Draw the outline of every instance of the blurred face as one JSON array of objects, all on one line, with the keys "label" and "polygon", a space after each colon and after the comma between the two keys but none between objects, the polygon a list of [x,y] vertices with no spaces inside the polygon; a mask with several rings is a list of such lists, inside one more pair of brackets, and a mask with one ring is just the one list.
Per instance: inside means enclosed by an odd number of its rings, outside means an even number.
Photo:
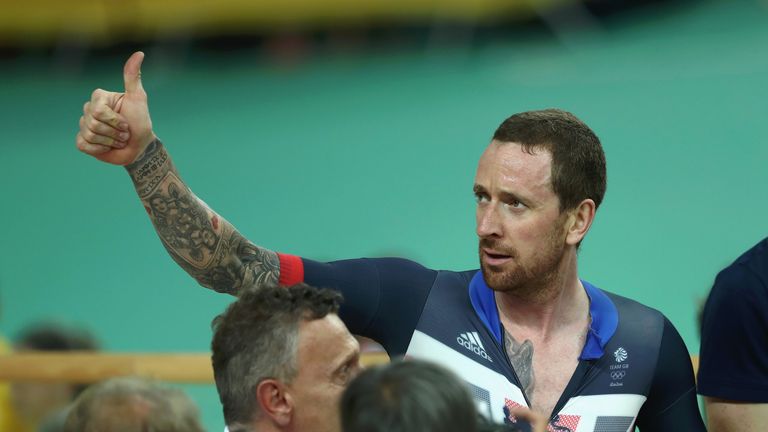
[{"label": "blurred face", "polygon": [[72,388],[68,384],[50,383],[15,383],[11,385],[12,401],[14,408],[19,415],[27,421],[33,424],[37,424],[53,413],[64,407],[73,400],[74,396]]},{"label": "blurred face", "polygon": [[295,411],[292,430],[299,431],[326,432],[341,432],[338,410],[339,401],[342,393],[349,383],[360,371],[360,355],[359,344],[336,314],[328,315],[322,319],[301,322],[299,329],[299,340],[297,356],[298,374],[289,386],[290,392],[294,400]]},{"label": "blurred face", "polygon": [[[17,414],[27,422],[33,425],[37,425],[49,416],[68,405],[75,398],[74,390],[71,385],[63,383],[31,382],[15,382],[10,385],[10,394],[13,407]],[[20,352],[26,351],[21,348]]]},{"label": "blurred face", "polygon": [[526,153],[520,144],[493,141],[481,156],[475,180],[474,190],[477,202],[476,215],[476,232],[479,238],[479,251],[481,267],[486,282],[493,290],[513,293],[524,298],[536,298],[543,295],[541,288],[556,277],[565,252],[565,214],[561,215],[558,198],[554,192],[551,180],[552,157],[549,151],[540,148],[533,154]]}]

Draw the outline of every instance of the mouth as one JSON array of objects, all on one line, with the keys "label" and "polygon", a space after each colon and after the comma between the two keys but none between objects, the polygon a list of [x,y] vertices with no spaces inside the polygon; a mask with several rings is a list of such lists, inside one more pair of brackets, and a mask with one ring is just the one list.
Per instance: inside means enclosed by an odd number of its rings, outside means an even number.
[{"label": "mouth", "polygon": [[482,248],[482,259],[484,263],[490,266],[499,266],[504,264],[512,260],[512,256],[490,249]]}]

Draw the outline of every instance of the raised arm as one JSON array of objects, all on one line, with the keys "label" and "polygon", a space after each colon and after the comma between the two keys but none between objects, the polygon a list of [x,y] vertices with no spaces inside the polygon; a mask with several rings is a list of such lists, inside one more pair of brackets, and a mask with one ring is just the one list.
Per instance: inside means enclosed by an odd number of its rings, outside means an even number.
[{"label": "raised arm", "polygon": [[166,150],[159,140],[154,139],[139,159],[126,167],[133,181],[137,192],[164,246],[174,260],[203,286],[222,292],[235,295],[243,285],[270,283],[277,283],[279,274],[279,263],[276,253],[259,247],[247,240],[228,222],[212,210],[183,183]]},{"label": "raised arm", "polygon": [[125,92],[120,93],[97,90],[93,92],[91,100],[85,104],[76,141],[78,149],[105,162],[125,166],[136,188],[138,194],[164,246],[174,260],[202,285],[220,292],[236,295],[242,286],[251,284],[276,283],[279,277],[279,263],[276,253],[257,246],[245,239],[234,227],[197,198],[183,182],[170,157],[164,147],[154,134],[148,109],[147,96],[142,86],[140,68],[144,57],[143,53],[136,53],[127,60],[124,70]]}]

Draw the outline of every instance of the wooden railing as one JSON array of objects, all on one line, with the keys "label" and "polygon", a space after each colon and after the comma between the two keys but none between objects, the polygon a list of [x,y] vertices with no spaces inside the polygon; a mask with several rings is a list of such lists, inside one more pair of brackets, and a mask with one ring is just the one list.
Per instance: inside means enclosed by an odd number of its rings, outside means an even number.
[{"label": "wooden railing", "polygon": [[[0,381],[24,381],[88,383],[97,382],[114,376],[143,376],[169,382],[186,383],[213,383],[213,375],[210,354],[204,353],[127,353],[123,354],[80,352],[68,353],[21,353],[0,356]],[[365,353],[361,360],[364,365],[380,364],[389,361],[385,353]]]}]

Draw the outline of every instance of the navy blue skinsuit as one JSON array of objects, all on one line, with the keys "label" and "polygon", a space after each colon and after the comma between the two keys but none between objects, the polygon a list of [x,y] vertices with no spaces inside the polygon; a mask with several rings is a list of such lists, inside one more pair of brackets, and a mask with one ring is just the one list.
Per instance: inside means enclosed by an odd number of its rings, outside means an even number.
[{"label": "navy blue skinsuit", "polygon": [[[498,316],[493,291],[488,288],[478,270],[459,272],[431,270],[411,261],[393,258],[348,260],[326,263],[280,254],[282,283],[303,281],[314,286],[338,289],[345,299],[339,314],[352,333],[375,339],[394,357],[403,355],[432,361],[447,367],[468,383],[481,413],[498,423],[508,421],[507,406],[530,406],[505,351],[503,341],[504,331]],[[582,280],[590,301],[591,325],[576,370],[551,415],[549,430],[561,432],[627,432],[637,426],[642,431],[692,432],[705,430],[698,408],[689,353],[675,328],[661,313],[629,299],[603,291]]]},{"label": "navy blue skinsuit", "polygon": [[698,386],[700,395],[748,403],[768,403],[768,237],[746,252],[718,274],[703,311]]}]

